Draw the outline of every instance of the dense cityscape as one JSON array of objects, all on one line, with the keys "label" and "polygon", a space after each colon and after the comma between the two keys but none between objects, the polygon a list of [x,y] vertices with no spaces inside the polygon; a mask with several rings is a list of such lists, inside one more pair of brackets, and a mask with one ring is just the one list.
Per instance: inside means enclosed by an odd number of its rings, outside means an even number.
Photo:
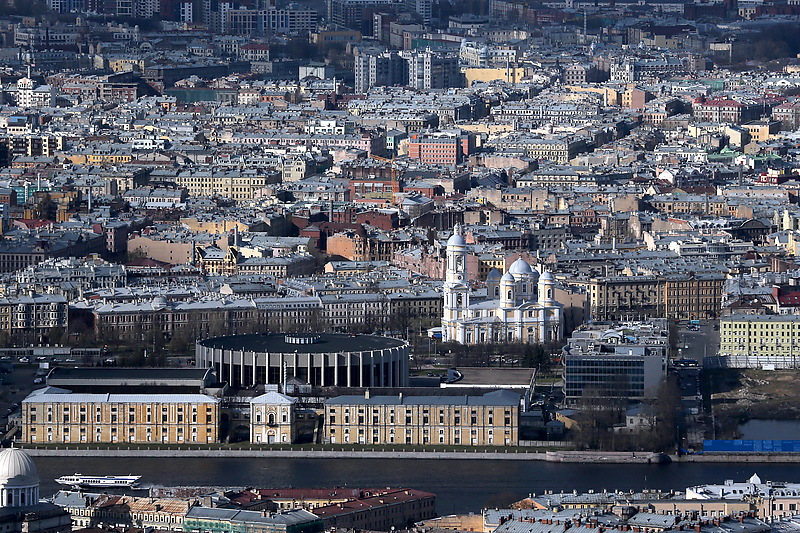
[{"label": "dense cityscape", "polygon": [[0,412],[4,424],[0,457],[0,533],[357,533],[368,531],[523,533],[800,533],[800,484],[791,467],[800,457],[800,1],[775,0],[0,0]]}]

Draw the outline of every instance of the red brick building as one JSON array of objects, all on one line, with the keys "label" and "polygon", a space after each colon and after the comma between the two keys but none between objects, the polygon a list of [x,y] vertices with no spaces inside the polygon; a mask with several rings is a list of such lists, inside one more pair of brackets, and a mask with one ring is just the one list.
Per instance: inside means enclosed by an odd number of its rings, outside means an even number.
[{"label": "red brick building", "polygon": [[450,131],[441,132],[423,132],[411,134],[409,141],[408,155],[410,159],[415,159],[427,164],[456,165],[461,163],[463,159],[474,151],[475,145],[475,139],[473,135]]}]

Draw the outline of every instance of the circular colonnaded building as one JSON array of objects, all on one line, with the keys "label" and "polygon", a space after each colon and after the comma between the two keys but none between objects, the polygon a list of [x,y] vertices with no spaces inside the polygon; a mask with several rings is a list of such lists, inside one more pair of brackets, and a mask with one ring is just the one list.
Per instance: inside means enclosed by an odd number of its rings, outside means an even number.
[{"label": "circular colonnaded building", "polygon": [[0,452],[0,508],[35,506],[39,503],[39,479],[36,467],[30,456],[19,448],[9,448]]},{"label": "circular colonnaded building", "polygon": [[198,341],[196,345],[196,363],[199,368],[215,368],[220,381],[235,387],[248,386],[258,384],[281,384],[285,376],[294,377],[315,386],[366,387],[402,387],[408,385],[409,365],[409,344],[404,340],[380,336],[319,333],[307,334],[257,334],[216,337]]}]

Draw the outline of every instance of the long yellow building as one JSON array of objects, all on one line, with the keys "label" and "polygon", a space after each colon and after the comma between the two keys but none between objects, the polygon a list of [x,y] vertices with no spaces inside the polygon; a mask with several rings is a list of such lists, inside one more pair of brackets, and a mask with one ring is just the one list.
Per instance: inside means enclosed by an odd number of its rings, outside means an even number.
[{"label": "long yellow building", "polygon": [[219,399],[201,394],[100,394],[72,393],[63,389],[48,387],[35,392],[22,401],[22,442],[91,443],[210,443],[218,440],[219,413]]},{"label": "long yellow building", "polygon": [[480,396],[382,396],[370,397],[369,392],[363,396],[342,396],[325,401],[325,420],[326,440],[331,443],[389,444],[500,445],[513,446],[518,445],[520,395],[509,391],[496,391]]},{"label": "long yellow building", "polygon": [[762,367],[766,365],[773,365],[777,368],[798,368],[800,364],[800,315],[733,315],[720,319],[720,343],[719,358],[722,366],[733,368],[743,368]]}]

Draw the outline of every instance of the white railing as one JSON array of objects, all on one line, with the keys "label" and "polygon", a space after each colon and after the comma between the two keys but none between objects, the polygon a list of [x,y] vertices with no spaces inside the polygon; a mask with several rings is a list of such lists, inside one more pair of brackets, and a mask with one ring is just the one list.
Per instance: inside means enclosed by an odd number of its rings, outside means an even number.
[{"label": "white railing", "polygon": [[800,355],[791,356],[789,355],[766,355],[762,356],[754,355],[718,355],[704,358],[704,367],[709,368],[762,368],[768,366],[777,369],[795,369],[800,367]]}]

